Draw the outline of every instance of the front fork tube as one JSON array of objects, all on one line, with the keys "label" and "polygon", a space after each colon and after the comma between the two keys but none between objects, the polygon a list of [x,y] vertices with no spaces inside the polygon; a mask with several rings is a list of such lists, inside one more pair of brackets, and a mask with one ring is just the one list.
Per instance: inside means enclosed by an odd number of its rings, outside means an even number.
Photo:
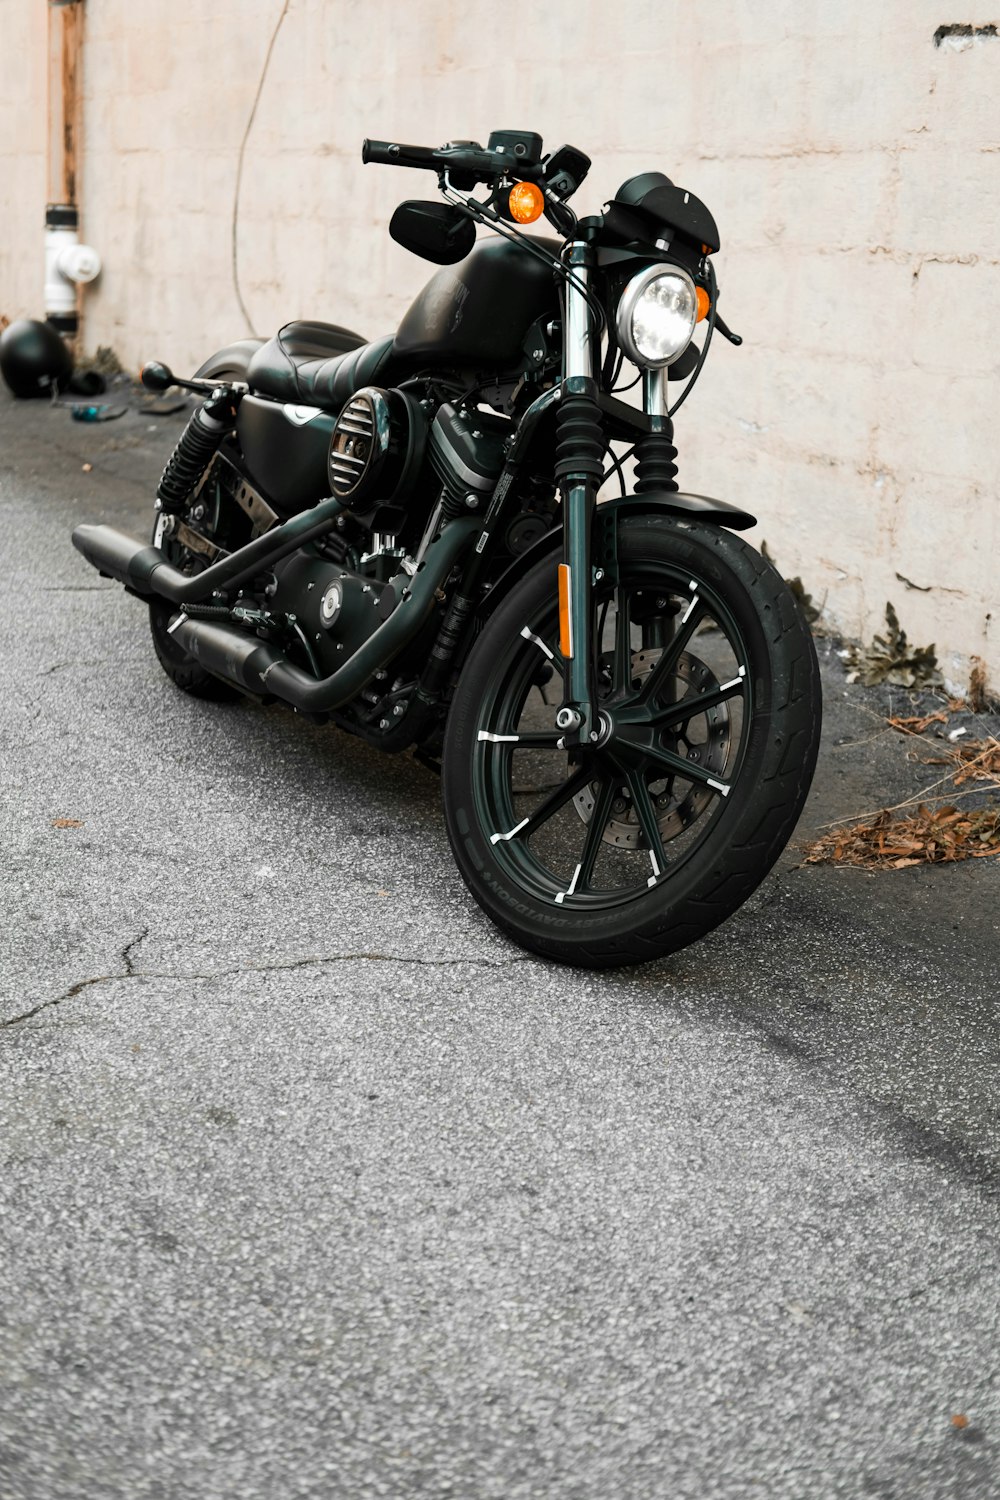
[{"label": "front fork tube", "polygon": [[564,256],[572,272],[564,290],[563,379],[558,425],[556,475],[562,494],[564,538],[563,561],[559,571],[560,648],[564,663],[564,700],[555,719],[568,748],[598,738],[599,728],[591,620],[591,533],[597,491],[603,478],[604,441],[597,403],[598,340],[592,308],[585,292],[591,281],[592,253],[586,242],[576,241],[568,245]]},{"label": "front fork tube", "polygon": [[[557,474],[561,482],[564,526],[563,564],[559,576],[560,647],[564,662],[564,699],[556,719],[567,747],[602,740],[609,728],[609,721],[603,721],[598,707],[594,655],[592,592],[593,577],[592,538],[596,496],[602,480],[605,445],[595,377],[595,334],[587,301],[571,282],[567,288],[565,367],[557,449]],[[646,370],[643,375],[644,406],[649,422],[647,436],[640,442],[637,472],[646,470],[636,489],[677,488],[666,370]],[[643,625],[643,647],[665,649],[674,635],[675,622],[668,613],[649,614]],[[587,247],[571,246],[571,263],[578,278],[587,275],[586,258],[572,260],[572,254]],[[616,549],[612,536],[605,565],[612,565]]]},{"label": "front fork tube", "polygon": [[[672,446],[672,424],[669,417],[668,372],[666,368],[643,370],[643,394],[644,408],[650,420],[650,434],[659,437],[660,444],[667,444],[670,454],[676,456]],[[674,608],[671,613],[654,615],[642,625],[642,649],[667,649],[674,635],[678,610]],[[654,458],[652,484],[662,483],[661,473],[666,472],[671,476],[667,482],[668,486],[677,488],[673,475],[677,472],[671,457],[663,471]],[[680,691],[676,681],[671,680],[661,691],[662,702],[673,702]],[[648,464],[640,463],[639,468],[648,470]],[[641,478],[637,489],[645,488]]]},{"label": "front fork tube", "polygon": [[591,624],[591,536],[596,487],[588,478],[569,482],[563,492],[564,526],[563,565],[560,576],[560,649],[564,658],[564,703],[557,718],[557,727],[563,730],[567,745],[587,740],[597,728],[596,687],[593,671],[593,646]]}]

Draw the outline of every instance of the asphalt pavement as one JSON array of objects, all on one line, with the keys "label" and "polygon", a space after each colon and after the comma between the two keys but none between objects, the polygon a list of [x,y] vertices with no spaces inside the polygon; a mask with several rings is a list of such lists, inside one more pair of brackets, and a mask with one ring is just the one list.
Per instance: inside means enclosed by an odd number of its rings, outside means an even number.
[{"label": "asphalt pavement", "polygon": [[407,757],[388,758],[277,707],[204,705],[177,693],[154,661],[142,606],[88,568],[68,541],[76,521],[107,520],[144,534],[152,489],[183,418],[139,415],[88,427],[61,410],[0,398],[2,889],[0,972],[0,1496],[5,1500],[318,1500],[374,1496],[570,1500],[786,1500],[983,1500],[1000,1495],[998,1007],[1000,860],[874,874],[801,864],[797,845],[830,819],[899,801],[937,778],[884,723],[885,695],[848,686],[835,650],[823,645],[826,733],[814,791],[793,846],[747,906],[707,940],[660,964],[601,976],[547,965],[516,950],[478,912],[451,863],[434,776]]}]

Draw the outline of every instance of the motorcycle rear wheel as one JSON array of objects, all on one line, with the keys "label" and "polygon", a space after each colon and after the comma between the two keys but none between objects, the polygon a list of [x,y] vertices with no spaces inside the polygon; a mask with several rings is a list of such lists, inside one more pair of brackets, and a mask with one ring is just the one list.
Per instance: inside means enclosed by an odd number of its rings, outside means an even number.
[{"label": "motorcycle rear wheel", "polygon": [[763,879],[790,838],[808,793],[820,741],[821,698],[815,649],[794,597],[773,566],[732,533],[700,524],[642,515],[619,523],[618,583],[595,583],[593,625],[603,726],[599,744],[567,752],[553,723],[560,692],[555,556],[543,562],[516,585],[488,622],[464,667],[450,712],[441,764],[448,835],[461,873],[482,909],[520,945],[552,960],[596,969],[650,961],[696,941],[734,912]]},{"label": "motorcycle rear wheel", "polygon": [[[179,646],[169,632],[169,622],[177,614],[177,606],[156,594],[149,601],[150,632],[155,653],[163,670],[176,687],[190,696],[210,702],[231,703],[243,696],[238,689],[207,672],[199,663]],[[163,537],[161,520],[158,516],[152,535],[153,545],[160,547],[171,562],[183,572],[195,571],[195,558],[192,554]]]}]

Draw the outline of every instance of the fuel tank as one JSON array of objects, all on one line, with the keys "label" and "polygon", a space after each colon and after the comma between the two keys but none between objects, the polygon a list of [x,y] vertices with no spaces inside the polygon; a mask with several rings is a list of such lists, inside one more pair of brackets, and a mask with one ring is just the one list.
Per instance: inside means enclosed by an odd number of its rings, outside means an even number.
[{"label": "fuel tank", "polygon": [[[524,335],[540,317],[558,315],[558,303],[552,270],[529,252],[501,238],[479,241],[467,258],[456,267],[444,267],[431,278],[403,317],[394,341],[394,354],[425,364],[467,365],[479,370],[511,368],[522,360]],[[557,256],[561,247],[557,240],[538,239],[534,242]]]}]

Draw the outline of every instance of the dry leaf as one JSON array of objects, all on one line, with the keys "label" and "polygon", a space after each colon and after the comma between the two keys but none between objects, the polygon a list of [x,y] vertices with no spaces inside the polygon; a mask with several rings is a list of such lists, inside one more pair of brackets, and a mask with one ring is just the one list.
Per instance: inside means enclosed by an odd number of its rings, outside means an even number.
[{"label": "dry leaf", "polygon": [[947,723],[947,715],[942,712],[937,712],[924,716],[901,717],[895,716],[887,718],[888,725],[903,733],[921,734],[933,723]]},{"label": "dry leaf", "polygon": [[900,627],[893,605],[886,602],[886,636],[874,636],[872,646],[848,647],[845,659],[864,685],[871,686],[883,683],[908,688],[939,685],[942,680],[938,667],[934,646],[910,647],[905,633]]},{"label": "dry leaf", "polygon": [[982,739],[968,739],[954,745],[945,757],[935,757],[926,764],[955,764],[957,768],[955,779],[956,786],[970,780],[981,780],[1000,785],[1000,741],[995,736]]},{"label": "dry leaf", "polygon": [[51,820],[51,826],[61,829],[72,828],[78,828],[84,826],[82,820],[59,817]]},{"label": "dry leaf", "polygon": [[900,869],[920,864],[949,862],[1000,854],[1000,806],[999,802],[992,806],[969,811],[950,806],[933,811],[922,804],[913,815],[901,817],[885,810],[872,821],[829,833],[807,845],[804,851],[804,863],[831,863],[871,869],[885,868]]}]

